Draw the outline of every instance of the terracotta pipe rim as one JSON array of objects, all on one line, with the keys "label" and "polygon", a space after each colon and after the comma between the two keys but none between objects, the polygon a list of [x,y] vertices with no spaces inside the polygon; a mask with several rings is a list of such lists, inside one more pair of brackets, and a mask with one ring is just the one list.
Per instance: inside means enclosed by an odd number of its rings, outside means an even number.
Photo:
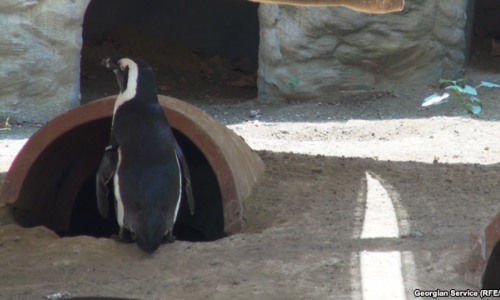
[{"label": "terracotta pipe rim", "polygon": [[[109,96],[71,110],[53,119],[34,134],[19,153],[11,166],[5,178],[0,194],[0,202],[14,204],[20,195],[23,183],[30,171],[30,167],[34,164],[44,149],[64,134],[84,124],[103,119],[112,117],[112,113],[116,96]],[[205,156],[215,173],[221,190],[224,213],[224,228],[226,233],[233,234],[241,231],[242,221],[242,206],[239,192],[232,169],[223,152],[208,132],[209,128],[201,128],[192,117],[166,105],[172,101],[178,101],[179,105],[198,110],[208,118],[213,118],[197,108],[186,103],[166,96],[158,96],[172,127],[179,131],[192,141]]]}]

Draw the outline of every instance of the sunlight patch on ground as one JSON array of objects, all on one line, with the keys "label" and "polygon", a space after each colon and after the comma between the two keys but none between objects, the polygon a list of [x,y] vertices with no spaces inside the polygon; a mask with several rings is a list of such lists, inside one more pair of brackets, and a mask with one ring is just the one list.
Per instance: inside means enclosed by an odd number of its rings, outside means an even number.
[{"label": "sunlight patch on ground", "polygon": [[[500,130],[500,122],[489,122],[462,118],[442,117],[434,117],[429,119],[360,120],[349,120],[342,122],[284,122],[280,123],[260,122],[249,122],[227,126],[233,131],[244,138],[251,148],[255,150],[266,150],[276,152],[290,152],[299,154],[369,158],[385,161],[412,161],[428,163],[432,163],[436,160],[440,163],[474,163],[486,165],[500,163],[500,147],[497,142],[497,134]],[[474,136],[473,142],[469,139]]]},{"label": "sunlight patch on ground", "polygon": [[367,197],[363,227],[361,238],[383,238],[399,237],[399,229],[395,209],[386,189],[382,186],[380,182],[367,173],[366,172],[367,186],[368,186],[367,193]]},{"label": "sunlight patch on ground", "polygon": [[372,252],[364,251],[360,253],[360,262],[362,285],[362,290],[363,300],[385,300],[389,299],[393,300],[406,299],[403,278],[401,270],[401,254],[399,251],[385,252]]},{"label": "sunlight patch on ground", "polygon": [[0,139],[0,172],[6,172],[9,170],[10,166],[19,152],[27,141],[27,139],[15,140],[4,139]]},{"label": "sunlight patch on ground", "polygon": [[[362,300],[392,299],[397,300],[406,298],[405,292],[410,285],[408,283],[405,290],[405,280],[403,276],[403,270],[408,270],[411,275],[414,268],[413,256],[409,253],[402,253],[399,251],[379,252],[381,251],[365,251],[359,252],[359,262],[361,278]],[[360,238],[365,239],[369,238],[373,239],[378,238],[399,238],[400,236],[398,220],[395,205],[390,197],[389,193],[379,180],[366,171],[366,182],[367,186],[366,193],[365,214]]]}]

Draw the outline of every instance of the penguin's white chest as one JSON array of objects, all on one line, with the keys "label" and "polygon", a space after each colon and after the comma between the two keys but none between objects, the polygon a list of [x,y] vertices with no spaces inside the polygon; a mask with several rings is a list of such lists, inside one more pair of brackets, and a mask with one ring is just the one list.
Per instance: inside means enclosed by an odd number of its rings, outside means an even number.
[{"label": "penguin's white chest", "polygon": [[[121,159],[121,152],[118,148],[118,162],[116,171],[113,178],[114,190],[116,205],[116,213],[117,221],[120,227],[123,227],[124,223],[124,213],[125,215],[122,199],[120,192],[120,182],[118,174],[118,171],[120,167]],[[179,177],[179,184],[178,197],[174,213],[174,218],[172,223],[175,223],[178,213],[182,196],[182,173],[180,165],[179,159],[180,158],[176,157],[177,166]],[[172,229],[170,227],[167,232]]]},{"label": "penguin's white chest", "polygon": [[119,148],[118,151],[118,162],[116,171],[113,178],[114,190],[115,199],[116,203],[116,214],[118,225],[119,223],[120,228],[123,227],[124,221],[124,208],[120,192],[119,183],[118,170],[120,166],[121,160],[121,152]]},{"label": "penguin's white chest", "polygon": [[182,172],[180,166],[178,155],[176,153],[176,158],[178,171],[179,177],[179,185],[178,198],[175,210],[173,223],[175,223],[178,213],[182,196]]}]

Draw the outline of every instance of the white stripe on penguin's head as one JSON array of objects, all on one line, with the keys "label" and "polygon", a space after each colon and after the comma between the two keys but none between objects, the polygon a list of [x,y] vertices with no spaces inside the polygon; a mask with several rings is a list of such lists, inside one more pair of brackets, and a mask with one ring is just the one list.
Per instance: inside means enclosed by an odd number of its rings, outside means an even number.
[{"label": "white stripe on penguin's head", "polygon": [[[122,71],[128,68],[128,78],[127,82],[126,89],[119,94],[115,102],[114,113],[115,113],[119,106],[128,101],[134,98],[137,92],[137,82],[139,74],[139,69],[137,64],[132,60],[128,58],[124,58],[118,61],[119,66]],[[117,72],[118,70],[114,71]]]}]

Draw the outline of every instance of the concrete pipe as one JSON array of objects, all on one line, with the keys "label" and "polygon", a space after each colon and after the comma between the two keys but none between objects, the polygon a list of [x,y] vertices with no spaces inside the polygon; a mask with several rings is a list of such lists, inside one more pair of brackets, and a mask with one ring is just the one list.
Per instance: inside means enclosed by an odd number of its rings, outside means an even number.
[{"label": "concrete pipe", "polygon": [[[110,96],[76,108],[50,121],[32,136],[16,158],[7,174],[0,192],[0,202],[11,204],[14,217],[19,224],[26,227],[43,225],[57,232],[62,236],[83,234],[104,237],[119,230],[114,214],[105,221],[98,213],[95,192],[95,175],[109,137],[114,103],[116,96]],[[179,239],[204,241],[217,239],[226,235],[240,232],[242,225],[242,201],[248,197],[264,170],[264,164],[242,139],[203,111],[187,103],[173,98],[159,95],[159,100],[166,114],[188,162],[191,174],[196,210],[192,217],[186,204],[183,200],[174,232]]]}]

